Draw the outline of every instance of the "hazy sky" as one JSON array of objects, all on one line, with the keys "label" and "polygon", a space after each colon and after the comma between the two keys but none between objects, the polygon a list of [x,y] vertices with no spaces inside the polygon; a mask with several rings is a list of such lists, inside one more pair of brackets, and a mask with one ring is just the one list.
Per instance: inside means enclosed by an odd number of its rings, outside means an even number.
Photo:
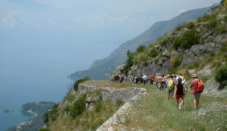
[{"label": "hazy sky", "polygon": [[[104,58],[108,55],[122,43],[135,37],[147,29],[155,22],[162,20],[167,20],[187,10],[201,8],[210,6],[214,3],[221,1],[219,0],[0,0],[0,46],[3,44],[22,44],[26,47],[26,44],[46,45],[49,46],[64,45],[68,49],[73,48],[79,48],[84,51],[84,54],[89,54],[84,58],[87,60],[87,64],[90,63],[96,59]],[[75,49],[75,57],[78,50],[79,49]],[[102,51],[98,50],[101,48],[103,49]],[[88,49],[89,46],[93,49]]]}]

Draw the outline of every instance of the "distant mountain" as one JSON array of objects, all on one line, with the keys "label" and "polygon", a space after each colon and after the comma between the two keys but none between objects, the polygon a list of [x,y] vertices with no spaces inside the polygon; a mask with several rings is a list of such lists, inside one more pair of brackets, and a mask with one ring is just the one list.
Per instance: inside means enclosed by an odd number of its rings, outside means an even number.
[{"label": "distant mountain", "polygon": [[157,22],[154,24],[147,30],[143,33],[137,37],[124,43],[114,51],[107,57],[106,58],[101,60],[97,60],[91,65],[90,69],[83,71],[79,71],[70,75],[71,78],[74,79],[82,78],[83,77],[88,76],[92,79],[98,80],[99,79],[107,79],[109,78],[109,74],[116,68],[116,66],[120,65],[126,61],[127,57],[126,52],[127,54],[127,50],[134,51],[135,51],[138,46],[141,45],[147,45],[157,38],[163,35],[163,34],[171,32],[173,29],[179,25],[183,24],[187,21],[192,19],[196,19],[204,14],[209,11],[211,7],[206,7],[208,8],[197,9],[188,11],[183,13],[178,16],[173,18],[173,19],[166,21]]}]

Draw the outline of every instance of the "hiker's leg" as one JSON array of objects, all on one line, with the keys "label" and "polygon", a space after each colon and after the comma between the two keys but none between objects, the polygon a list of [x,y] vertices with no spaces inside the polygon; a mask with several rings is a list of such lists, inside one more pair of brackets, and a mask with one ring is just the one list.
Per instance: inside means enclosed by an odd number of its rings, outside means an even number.
[{"label": "hiker's leg", "polygon": [[198,109],[198,99],[196,97],[194,100],[194,105],[195,109]]},{"label": "hiker's leg", "polygon": [[181,110],[184,104],[184,99],[182,97],[180,104],[180,108]]},{"label": "hiker's leg", "polygon": [[176,107],[179,108],[179,100],[181,99],[177,98],[176,101]]}]

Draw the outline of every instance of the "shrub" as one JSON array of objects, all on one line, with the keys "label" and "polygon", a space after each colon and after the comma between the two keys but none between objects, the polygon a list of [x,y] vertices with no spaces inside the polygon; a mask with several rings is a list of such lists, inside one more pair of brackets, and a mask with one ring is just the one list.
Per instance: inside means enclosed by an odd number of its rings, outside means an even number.
[{"label": "shrub", "polygon": [[142,45],[141,45],[136,49],[136,53],[140,53],[144,51],[146,47]]},{"label": "shrub", "polygon": [[86,78],[79,79],[76,81],[75,82],[73,86],[74,90],[77,91],[78,90],[78,86],[79,84],[84,82],[88,80],[90,80],[90,78],[88,77],[84,77]]},{"label": "shrub", "polygon": [[126,76],[128,73],[128,72],[133,65],[134,64],[133,60],[134,56],[134,53],[129,51],[128,49],[127,56],[128,56],[127,59],[124,69],[125,72],[124,72]]},{"label": "shrub", "polygon": [[38,130],[40,131],[51,131],[47,128],[42,128],[40,129]]},{"label": "shrub", "polygon": [[216,28],[218,25],[218,20],[216,18],[214,19],[210,21],[208,21],[210,22],[206,24],[206,28],[210,30]]},{"label": "shrub", "polygon": [[69,112],[71,117],[74,118],[78,116],[83,113],[86,107],[86,95],[81,96],[77,101],[76,99],[75,103],[70,107],[69,108]]},{"label": "shrub", "polygon": [[183,35],[176,38],[175,39],[173,43],[173,47],[176,49],[180,48],[187,49],[194,45],[199,43],[200,42],[200,38],[197,34],[196,30],[194,29],[190,30],[189,30],[183,34]]},{"label": "shrub", "polygon": [[154,48],[152,48],[149,53],[149,56],[153,58],[157,56],[158,56],[158,51]]},{"label": "shrub", "polygon": [[220,66],[222,67],[218,68],[215,76],[215,80],[220,83],[220,84],[225,86],[226,84],[227,86],[227,65],[223,65],[225,66]]},{"label": "shrub", "polygon": [[175,31],[179,31],[185,27],[182,25],[178,25],[175,29]]},{"label": "shrub", "polygon": [[177,69],[175,68],[173,68],[169,70],[168,73],[169,74],[176,74],[177,73]]},{"label": "shrub", "polygon": [[171,56],[170,62],[171,60],[171,65],[176,68],[177,67],[181,64],[181,60],[182,60],[180,56],[178,55],[174,55],[176,56]]},{"label": "shrub", "polygon": [[226,8],[227,6],[227,0],[221,0],[221,5],[225,6]]},{"label": "shrub", "polygon": [[50,111],[46,113],[42,116],[44,123],[46,123],[46,124],[50,121],[55,121],[58,114],[57,115],[59,104],[55,104],[51,111]]},{"label": "shrub", "polygon": [[195,28],[195,24],[193,22],[189,22],[186,24],[186,28],[191,29]]}]

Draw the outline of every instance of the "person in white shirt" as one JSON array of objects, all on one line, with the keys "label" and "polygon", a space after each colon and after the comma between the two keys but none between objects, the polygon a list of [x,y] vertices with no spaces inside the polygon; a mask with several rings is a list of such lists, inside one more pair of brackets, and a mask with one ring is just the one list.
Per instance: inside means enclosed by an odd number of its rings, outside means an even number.
[{"label": "person in white shirt", "polygon": [[148,77],[147,77],[144,73],[142,77],[143,81],[143,84],[146,85]]}]

